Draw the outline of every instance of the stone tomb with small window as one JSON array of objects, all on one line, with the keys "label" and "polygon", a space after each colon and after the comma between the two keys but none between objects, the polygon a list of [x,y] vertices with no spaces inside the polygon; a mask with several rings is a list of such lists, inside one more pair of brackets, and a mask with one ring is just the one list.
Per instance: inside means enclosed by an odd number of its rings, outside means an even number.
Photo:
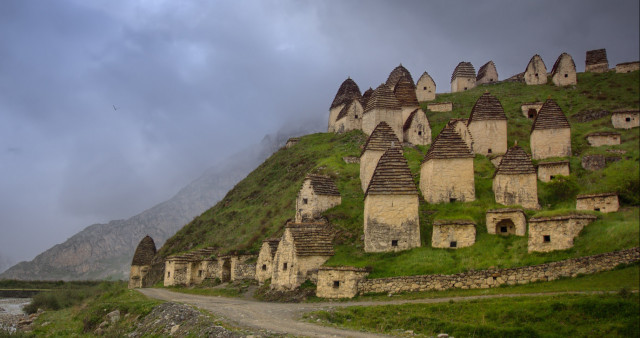
[{"label": "stone tomb with small window", "polygon": [[555,62],[551,72],[552,78],[552,82],[557,86],[562,86],[577,85],[577,78],[576,67],[574,62],[571,56],[567,53],[562,53]]},{"label": "stone tomb with small window", "polygon": [[152,238],[147,235],[141,240],[136,249],[132,261],[130,272],[128,287],[129,289],[151,287],[153,281],[150,277],[153,262],[156,252],[155,244]]},{"label": "stone tomb with small window", "polygon": [[260,250],[256,264],[256,269],[255,273],[256,279],[261,286],[266,280],[271,279],[273,268],[273,261],[280,239],[278,238],[269,238],[271,239],[264,240]]},{"label": "stone tomb with small window", "polygon": [[588,142],[591,146],[596,147],[604,145],[619,145],[621,142],[621,137],[620,133],[614,132],[595,132],[587,135],[586,138]]},{"label": "stone tomb with small window", "polygon": [[577,237],[584,227],[595,220],[596,216],[575,214],[573,215],[565,215],[553,217],[548,217],[530,218],[529,224],[528,252],[548,252],[558,250],[564,250],[573,247],[575,237]]},{"label": "stone tomb with small window", "polygon": [[425,113],[421,108],[417,108],[409,115],[403,127],[404,138],[404,142],[416,145],[426,145],[431,144],[432,141],[430,124]]},{"label": "stone tomb with small window", "polygon": [[423,102],[430,101],[434,100],[436,96],[436,85],[434,81],[428,73],[424,72],[418,80],[416,84],[416,95],[419,102]]},{"label": "stone tomb with small window", "polygon": [[437,248],[447,248],[454,249],[471,246],[475,243],[476,233],[476,226],[473,221],[465,220],[437,220],[433,222],[432,243],[432,247]]},{"label": "stone tomb with small window", "polygon": [[357,295],[359,282],[365,278],[369,273],[367,269],[347,266],[342,266],[338,267],[320,267],[318,270],[318,279],[316,293],[316,297],[327,298],[352,298]]},{"label": "stone tomb with small window", "polygon": [[486,222],[487,232],[490,234],[508,236],[508,235],[525,236],[527,223],[526,222],[526,218],[522,209],[515,209],[505,208],[503,209],[498,209],[488,210],[486,214]]},{"label": "stone tomb with small window", "polygon": [[431,103],[427,104],[427,110],[433,112],[451,112],[453,108],[453,103],[451,102],[439,102],[437,103]]},{"label": "stone tomb with small window", "polygon": [[312,220],[320,217],[323,212],[341,203],[341,196],[335,184],[331,178],[327,176],[315,174],[308,174],[304,180],[296,200],[296,210],[295,221],[300,222],[304,220]]},{"label": "stone tomb with small window", "polygon": [[548,182],[557,176],[570,176],[570,165],[569,161],[555,161],[553,162],[542,162],[538,163],[537,167],[537,171],[538,179],[543,182]]},{"label": "stone tomb with small window", "polygon": [[630,129],[635,128],[640,126],[640,110],[621,110],[612,112],[611,119],[614,128],[619,129]]},{"label": "stone tomb with small window", "polygon": [[578,195],[576,199],[576,210],[590,210],[602,212],[604,213],[617,212],[619,208],[619,204],[618,195],[615,193],[602,193],[598,194],[594,194]]},{"label": "stone tomb with small window", "polygon": [[533,102],[529,103],[525,103],[521,105],[521,109],[523,116],[524,116],[529,119],[533,120],[536,116],[540,110],[543,104],[543,102]]},{"label": "stone tomb with small window", "polygon": [[540,56],[536,53],[530,60],[525,70],[524,75],[524,80],[527,85],[541,85],[547,83],[547,71],[546,66]]}]

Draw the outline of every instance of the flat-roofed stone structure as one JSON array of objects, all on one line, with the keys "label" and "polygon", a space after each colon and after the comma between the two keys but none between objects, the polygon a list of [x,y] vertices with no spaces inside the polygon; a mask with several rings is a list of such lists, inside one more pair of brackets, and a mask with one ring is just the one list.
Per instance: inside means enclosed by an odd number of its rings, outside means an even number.
[{"label": "flat-roofed stone structure", "polygon": [[476,79],[476,85],[491,83],[494,83],[498,81],[498,73],[495,65],[493,61],[489,61],[479,68],[478,73]]},{"label": "flat-roofed stone structure", "polygon": [[607,56],[606,49],[597,49],[595,50],[590,50],[586,52],[585,65],[585,72],[600,73],[609,72],[609,66]]},{"label": "flat-roofed stone structure", "polygon": [[547,71],[546,66],[540,56],[536,53],[530,60],[525,70],[524,75],[524,80],[527,85],[541,85],[547,83]]},{"label": "flat-roofed stone structure", "polygon": [[288,139],[285,145],[285,148],[288,149],[294,146],[299,142],[300,138],[298,137],[293,137]]},{"label": "flat-roofed stone structure", "polygon": [[368,101],[364,111],[362,123],[362,129],[365,134],[371,135],[374,129],[382,122],[386,122],[388,125],[394,132],[397,138],[402,142],[403,140],[403,134],[402,129],[403,125],[402,112],[402,107],[390,88],[384,84],[382,84],[376,88]]},{"label": "flat-roofed stone structure", "polygon": [[400,146],[400,142],[393,131],[386,122],[381,122],[371,134],[365,144],[360,159],[360,173],[361,187],[364,193],[366,191],[379,160],[386,150],[392,146]]},{"label": "flat-roofed stone structure", "polygon": [[525,103],[521,105],[521,109],[523,116],[524,116],[530,119],[534,119],[543,105],[543,102],[533,102],[529,103]]},{"label": "flat-roofed stone structure", "polygon": [[430,124],[425,113],[420,107],[410,113],[403,126],[404,141],[416,145],[426,145],[431,144],[432,141]]},{"label": "flat-roofed stone structure", "polygon": [[460,201],[466,202],[475,200],[474,170],[473,163],[474,156],[470,149],[457,132],[452,128],[445,127],[437,137],[428,151],[421,165],[421,169],[420,188],[425,200],[429,203],[434,203]]},{"label": "flat-roofed stone structure", "polygon": [[331,178],[327,176],[315,174],[308,174],[305,178],[296,200],[296,209],[295,222],[301,222],[304,220],[311,220],[319,218],[323,212],[341,203],[341,196],[335,184]]},{"label": "flat-roofed stone structure", "polygon": [[546,217],[530,218],[529,224],[528,252],[548,252],[558,250],[564,250],[573,247],[575,239],[584,227],[596,219],[596,217],[591,215],[577,215],[567,215],[552,217]]},{"label": "flat-roofed stone structure", "polygon": [[555,161],[553,162],[539,162],[537,168],[538,179],[543,182],[548,182],[557,176],[570,176],[570,165],[569,161]]},{"label": "flat-roofed stone structure", "polygon": [[164,286],[172,286],[177,285],[188,286],[202,283],[202,281],[208,277],[214,278],[218,277],[219,272],[217,259],[213,257],[216,253],[216,249],[212,247],[208,247],[195,250],[184,254],[169,256],[165,260]]},{"label": "flat-roofed stone structure", "polygon": [[506,236],[510,235],[525,236],[527,227],[526,217],[522,209],[517,209],[505,208],[503,209],[499,209],[487,210],[486,215],[486,222],[487,232],[490,234],[496,234]]},{"label": "flat-roofed stone structure", "polygon": [[394,94],[401,106],[403,123],[404,124],[410,114],[415,110],[420,108],[415,92],[415,85],[407,79],[401,78],[396,85],[394,89]]},{"label": "flat-roofed stone structure", "polygon": [[567,157],[571,156],[571,131],[569,123],[562,110],[555,101],[551,99],[547,99],[534,120],[531,131],[530,138],[530,142],[532,154],[532,158],[537,160],[554,157]]},{"label": "flat-roofed stone structure", "polygon": [[280,241],[280,238],[271,238],[264,240],[259,253],[256,264],[256,268],[255,275],[256,279],[261,286],[265,281],[271,278],[273,269],[273,262],[275,254],[277,250],[278,245]]},{"label": "flat-roofed stone structure", "polygon": [[291,290],[296,288],[306,280],[317,282],[317,274],[318,268],[326,262],[334,253],[332,242],[334,233],[330,226],[325,223],[290,223],[285,226],[285,229],[280,241],[274,258],[271,288],[277,290]]},{"label": "flat-roofed stone structure", "polygon": [[474,222],[467,220],[437,220],[433,222],[432,243],[432,247],[437,248],[449,248],[454,249],[471,246],[475,243],[476,233],[476,226]]},{"label": "flat-roofed stone structure", "polygon": [[448,112],[452,111],[453,107],[453,103],[451,102],[440,102],[436,103],[431,103],[427,104],[427,110],[434,112]]},{"label": "flat-roofed stone structure", "polygon": [[360,90],[357,84],[349,77],[341,84],[334,98],[330,107],[329,119],[328,124],[328,132],[334,132],[338,114],[348,105],[354,100],[360,100],[362,97]]},{"label": "flat-roofed stone structure", "polygon": [[152,238],[147,235],[140,242],[135,250],[131,265],[128,286],[129,289],[138,288],[143,288],[152,286],[153,282],[149,277],[156,252],[156,247]]},{"label": "flat-roofed stone structure", "polygon": [[569,54],[563,52],[558,58],[554,64],[551,74],[552,76],[552,82],[557,86],[562,86],[577,85],[577,79],[576,68],[575,63],[572,58]]},{"label": "flat-roofed stone structure", "polygon": [[343,106],[343,107],[338,114],[332,131],[338,133],[342,133],[347,132],[353,130],[362,130],[362,118],[364,110],[360,100],[355,99],[349,103]]},{"label": "flat-roofed stone structure", "polygon": [[364,252],[384,252],[405,250],[420,246],[420,230],[418,206],[419,206],[418,193],[411,173],[406,160],[398,147],[388,148],[378,162],[372,178],[365,193],[364,208]]},{"label": "flat-roofed stone structure", "polygon": [[507,205],[520,205],[527,209],[539,209],[537,190],[537,177],[535,169],[528,154],[520,147],[516,145],[509,149],[502,159],[495,173],[492,187],[494,194],[496,203]]},{"label": "flat-roofed stone structure", "polygon": [[425,71],[418,80],[416,84],[416,95],[419,102],[423,102],[430,101],[434,100],[436,96],[436,85],[434,81],[429,74]]},{"label": "flat-roofed stone structure", "polygon": [[476,75],[475,70],[473,66],[470,62],[465,62],[463,61],[458,64],[454,70],[451,77],[451,91],[452,93],[464,91],[474,88],[476,85]]},{"label": "flat-roofed stone structure", "polygon": [[620,133],[614,132],[595,132],[587,135],[586,138],[588,142],[591,146],[596,147],[604,145],[619,145],[621,141],[621,137]]},{"label": "flat-roofed stone structure", "polygon": [[466,124],[469,131],[473,138],[473,142],[472,151],[476,154],[481,154],[486,156],[492,154],[504,154],[507,150],[507,119],[502,106],[499,100],[488,92],[484,92],[478,99],[471,110],[470,116]]},{"label": "flat-roofed stone structure", "polygon": [[576,210],[588,210],[599,211],[604,213],[617,212],[619,209],[619,204],[618,195],[615,193],[601,193],[597,194],[590,194],[578,195],[576,199]]},{"label": "flat-roofed stone structure", "polygon": [[397,84],[402,80],[406,80],[413,85],[414,83],[413,79],[409,71],[401,64],[395,68],[389,75],[385,83],[392,91],[395,91]]},{"label": "flat-roofed stone structure", "polygon": [[629,62],[621,63],[617,64],[615,68],[616,73],[629,73],[631,72],[640,70],[640,61],[632,61],[634,62]]},{"label": "flat-roofed stone structure", "polygon": [[369,273],[367,269],[348,266],[332,267],[323,267],[318,268],[318,280],[316,292],[316,297],[327,298],[353,298],[358,292],[358,285]]},{"label": "flat-roofed stone structure", "polygon": [[640,126],[640,110],[618,110],[611,113],[611,121],[614,128],[619,129],[630,129],[635,128]]}]

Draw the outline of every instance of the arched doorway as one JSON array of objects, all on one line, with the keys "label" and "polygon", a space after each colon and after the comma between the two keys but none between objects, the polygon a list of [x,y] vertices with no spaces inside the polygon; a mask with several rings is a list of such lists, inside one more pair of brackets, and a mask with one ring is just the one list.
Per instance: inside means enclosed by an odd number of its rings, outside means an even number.
[{"label": "arched doorway", "polygon": [[496,233],[505,236],[511,235],[515,235],[515,225],[511,219],[505,219],[503,220],[502,220],[496,224]]},{"label": "arched doorway", "polygon": [[229,282],[231,278],[231,259],[229,258],[224,258],[221,273],[221,281],[224,282]]}]

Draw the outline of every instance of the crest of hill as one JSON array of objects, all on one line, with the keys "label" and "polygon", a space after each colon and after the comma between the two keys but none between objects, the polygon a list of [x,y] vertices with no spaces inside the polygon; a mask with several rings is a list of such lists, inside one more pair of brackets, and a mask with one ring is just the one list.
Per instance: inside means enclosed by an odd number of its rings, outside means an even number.
[{"label": "crest of hill", "polygon": [[471,113],[469,119],[469,123],[474,121],[487,120],[507,120],[505,113],[500,101],[496,97],[492,95],[488,92],[484,92],[478,99],[472,108]]},{"label": "crest of hill", "polygon": [[436,138],[425,156],[423,163],[432,159],[442,159],[465,158],[474,158],[473,154],[459,134],[452,128],[444,128]]},{"label": "crest of hill", "polygon": [[416,94],[415,87],[413,83],[406,79],[402,78],[398,82],[394,90],[394,94],[398,101],[400,102],[401,106],[417,106],[419,105]]},{"label": "crest of hill", "polygon": [[144,265],[151,265],[156,253],[156,248],[155,243],[151,237],[147,235],[141,241],[137,247],[134,254],[131,265],[143,266]]},{"label": "crest of hill", "polygon": [[531,131],[532,130],[555,129],[570,128],[569,122],[561,109],[557,103],[552,99],[547,99],[536,116],[533,123]]},{"label": "crest of hill", "polygon": [[397,110],[401,109],[401,105],[394,95],[390,88],[386,84],[382,84],[375,89],[367,103],[366,107],[364,110],[365,113],[374,109],[388,109]]},{"label": "crest of hill", "polygon": [[586,57],[585,64],[588,65],[594,65],[604,63],[608,63],[607,55],[606,53],[606,49],[599,49],[595,50],[591,50],[586,52]]},{"label": "crest of hill", "polygon": [[495,65],[493,61],[492,60],[488,62],[481,66],[478,72],[476,79],[479,80],[486,75],[486,73],[490,67],[494,68],[495,70]]},{"label": "crest of hill", "polygon": [[407,69],[400,64],[400,65],[395,68],[390,74],[385,84],[390,88],[394,88],[402,78],[408,81],[413,84],[414,82],[410,73]]},{"label": "crest of hill", "polygon": [[496,171],[495,175],[502,174],[508,175],[527,174],[535,174],[536,171],[531,161],[530,156],[522,148],[516,145],[508,149],[506,153],[502,159]]},{"label": "crest of hill", "polygon": [[357,84],[351,78],[347,78],[341,85],[332,103],[330,108],[334,108],[342,104],[346,105],[355,99],[361,99],[361,93],[359,88]]},{"label": "crest of hill", "polygon": [[406,160],[398,147],[392,147],[387,149],[378,162],[375,170],[366,192],[365,195],[381,195],[385,194],[402,195],[418,195],[417,190],[411,173]]},{"label": "crest of hill", "polygon": [[367,140],[363,148],[362,154],[363,153],[368,150],[374,150],[385,151],[392,146],[401,144],[399,140],[391,128],[387,123],[383,121],[378,124],[372,133]]},{"label": "crest of hill", "polygon": [[562,59],[568,58],[570,59],[574,69],[576,68],[575,63],[573,59],[568,53],[564,52],[557,58],[557,59],[554,64],[551,72],[552,74],[556,74],[557,71],[560,63]]},{"label": "crest of hill", "polygon": [[292,236],[297,256],[334,256],[333,241],[333,233],[328,225],[324,223],[289,223],[287,226]]},{"label": "crest of hill", "polygon": [[315,174],[309,174],[305,179],[309,179],[315,193],[319,195],[340,196],[340,194],[335,184],[331,178],[327,176]]},{"label": "crest of hill", "polygon": [[361,98],[361,103],[363,107],[366,107],[368,102],[372,95],[374,91],[370,86],[363,94]]},{"label": "crest of hill", "polygon": [[454,71],[451,77],[451,82],[458,77],[470,77],[475,79],[476,75],[475,70],[473,66],[470,62],[465,62],[463,61],[458,64],[454,70]]}]

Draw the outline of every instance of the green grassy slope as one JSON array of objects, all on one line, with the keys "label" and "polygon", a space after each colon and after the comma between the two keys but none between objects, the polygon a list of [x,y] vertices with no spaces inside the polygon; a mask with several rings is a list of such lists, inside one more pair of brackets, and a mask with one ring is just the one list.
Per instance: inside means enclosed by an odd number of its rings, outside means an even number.
[{"label": "green grassy slope", "polygon": [[[616,250],[638,245],[638,207],[632,207],[615,214],[598,214],[599,219],[584,229],[573,249],[545,254],[527,254],[527,238],[493,236],[486,233],[485,210],[497,207],[491,189],[494,167],[486,157],[479,155],[475,158],[476,201],[469,203],[428,204],[421,200],[420,215],[422,247],[398,253],[366,254],[362,251],[363,194],[360,188],[359,164],[344,164],[342,156],[358,156],[367,137],[359,131],[339,135],[323,133],[304,136],[296,146],[278,151],[230,191],[222,201],[188,224],[167,242],[159,252],[164,256],[207,246],[218,246],[221,252],[236,250],[257,252],[263,239],[280,234],[286,220],[294,216],[296,195],[307,172],[318,171],[334,177],[342,196],[343,204],[324,212],[338,232],[336,239],[336,256],[329,261],[329,265],[373,266],[372,277],[434,273],[453,273],[473,269],[520,266]],[[608,117],[585,123],[578,123],[570,117],[584,110],[637,108],[640,88],[638,72],[628,74],[578,74],[578,86],[559,88],[552,85],[529,86],[519,83],[503,83],[475,88],[467,92],[439,95],[437,101],[454,101],[454,111],[447,113],[427,113],[435,137],[451,117],[468,117],[475,100],[487,89],[501,101],[509,120],[509,146],[516,142],[529,152],[529,133],[532,122],[521,114],[520,103],[543,100],[550,96],[557,101],[572,124],[572,141],[571,176],[546,183],[539,182],[539,199],[544,211],[575,209],[575,196],[579,193],[618,191],[624,206],[640,205],[639,136],[639,129],[621,130],[623,145],[594,148],[589,147],[584,135],[591,132],[614,130]],[[463,218],[475,220],[477,227],[476,244],[471,247],[454,250],[432,249],[430,245],[432,221],[443,218]],[[626,150],[621,161],[611,164],[604,170],[589,172],[581,168],[580,159],[583,154],[605,151],[610,148]],[[420,163],[428,147],[406,148],[405,154],[417,185]],[[526,212],[530,218],[537,212]]]}]

